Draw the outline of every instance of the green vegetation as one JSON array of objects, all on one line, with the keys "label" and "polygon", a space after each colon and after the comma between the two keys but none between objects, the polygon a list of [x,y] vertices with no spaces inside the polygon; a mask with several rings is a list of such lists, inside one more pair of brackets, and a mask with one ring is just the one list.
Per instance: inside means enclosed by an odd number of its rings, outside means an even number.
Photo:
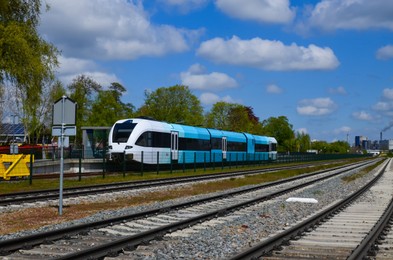
[{"label": "green vegetation", "polygon": [[381,160],[376,163],[367,167],[360,171],[351,175],[347,176],[342,178],[343,181],[348,183],[352,181],[354,181],[359,178],[361,178],[366,175],[375,168],[384,162],[384,160]]},{"label": "green vegetation", "polygon": [[[123,178],[123,174],[114,174],[106,175],[104,179],[102,176],[84,177],[79,181],[77,179],[65,179],[63,184],[65,188],[109,183],[133,181],[144,180],[150,180],[160,178],[166,178],[187,176],[209,174],[219,174],[223,171],[220,169],[203,171],[205,170],[198,168],[196,172],[192,171],[184,172],[180,170],[170,173],[171,172],[157,174],[153,172],[146,173],[142,176],[136,173],[127,173]],[[237,187],[273,181],[291,177],[314,171],[331,168],[357,160],[347,160],[346,162],[336,163],[328,165],[322,165],[303,169],[279,171],[270,173],[265,173],[254,175],[250,175],[243,178],[230,178],[231,187]],[[13,181],[6,181],[0,182],[0,194],[25,191],[48,189],[57,189],[59,186],[59,179],[34,179],[32,185],[29,184],[29,180]],[[270,166],[262,166],[260,167],[247,167],[235,169],[225,169],[225,172],[244,170],[264,169],[272,167]],[[218,185],[223,182],[214,182]],[[276,165],[280,167],[285,165]]]}]

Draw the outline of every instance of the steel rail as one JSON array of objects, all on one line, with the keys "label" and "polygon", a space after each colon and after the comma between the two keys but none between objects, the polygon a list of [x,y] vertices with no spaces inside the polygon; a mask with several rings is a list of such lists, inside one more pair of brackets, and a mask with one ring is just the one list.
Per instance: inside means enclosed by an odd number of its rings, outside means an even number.
[{"label": "steel rail", "polygon": [[304,221],[295,225],[276,235],[267,239],[260,243],[230,258],[230,260],[235,260],[256,259],[287,243],[290,240],[300,235],[307,230],[312,228],[349,205],[377,182],[381,178],[385,171],[388,164],[386,161],[385,165],[381,168],[376,176],[360,189],[341,201],[329,207],[315,215]]},{"label": "steel rail", "polygon": [[[190,176],[167,178],[163,178],[152,180],[133,181],[125,182],[119,182],[107,184],[92,185],[80,187],[67,188],[63,189],[63,198],[92,194],[95,194],[103,192],[108,192],[126,190],[137,189],[149,187],[160,186],[164,184],[168,185],[193,181],[199,181],[239,176],[260,173],[264,173],[290,169],[300,169],[311,165],[302,166],[288,166],[265,169],[234,172],[226,172],[218,174],[209,174],[201,176]],[[0,206],[3,206],[21,203],[28,202],[52,199],[57,199],[59,195],[59,189],[48,189],[46,190],[42,190],[26,192],[21,192],[4,194],[0,194]],[[332,168],[333,169],[340,168],[340,166]],[[356,166],[356,163],[351,164]]]}]

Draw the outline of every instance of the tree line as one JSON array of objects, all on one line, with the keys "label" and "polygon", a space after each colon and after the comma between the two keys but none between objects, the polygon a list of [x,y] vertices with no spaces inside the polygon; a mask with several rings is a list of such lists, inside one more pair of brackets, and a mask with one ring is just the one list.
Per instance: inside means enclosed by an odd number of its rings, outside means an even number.
[{"label": "tree line", "polygon": [[[251,134],[273,136],[278,140],[278,150],[282,152],[305,152],[310,149],[314,149],[320,152],[329,152],[340,153],[347,152],[349,148],[346,142],[327,143],[323,141],[319,142],[311,142],[309,134],[295,132],[286,116],[270,117],[262,120],[255,115],[252,107],[239,104],[223,102],[216,102],[208,112],[204,113],[203,108],[198,98],[192,94],[187,86],[179,85],[158,88],[154,91],[145,91],[145,99],[143,105],[137,109],[131,104],[122,102],[122,98],[127,89],[119,83],[114,82],[107,86],[101,86],[94,79],[84,75],[77,76],[68,86],[64,86],[55,76],[54,72],[58,65],[58,57],[61,53],[56,47],[42,38],[37,31],[39,20],[43,5],[41,0],[6,0],[0,2],[0,117],[3,121],[4,110],[18,116],[20,122],[24,125],[28,143],[36,143],[44,136],[51,135],[52,115],[52,104],[65,94],[77,103],[77,134],[74,141],[77,146],[81,146],[81,126],[111,126],[117,119],[145,116],[164,121],[240,132],[247,132]],[[48,11],[50,6],[45,6]]]}]

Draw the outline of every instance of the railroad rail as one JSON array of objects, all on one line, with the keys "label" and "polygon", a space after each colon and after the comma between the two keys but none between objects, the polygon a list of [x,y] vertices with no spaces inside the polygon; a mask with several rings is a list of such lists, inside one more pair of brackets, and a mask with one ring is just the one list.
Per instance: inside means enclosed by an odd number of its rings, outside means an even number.
[{"label": "railroad rail", "polygon": [[[314,215],[302,222],[276,235],[271,237],[231,258],[231,260],[240,259],[256,259],[260,258],[272,260],[297,258],[306,259],[363,259],[374,250],[375,244],[378,240],[393,214],[393,172],[391,169],[392,160],[389,159],[380,170],[377,176],[361,189],[343,200]],[[375,196],[375,194],[382,194],[381,191],[389,191],[388,195],[380,195],[378,205],[372,205],[371,210],[366,193],[371,189],[375,192],[368,196]],[[389,171],[385,170],[389,167]]]},{"label": "railroad rail", "polygon": [[[286,193],[299,189],[353,170],[358,167],[363,168],[374,162],[367,162],[356,166],[352,165],[343,169],[317,174],[309,174],[307,179],[292,179],[288,182],[279,181],[268,190],[268,184],[256,186],[246,191],[231,192],[226,194],[179,204],[169,208],[158,208],[153,210],[93,223],[85,224],[9,240],[0,241],[0,246],[3,256],[19,249],[16,253],[9,255],[10,259],[16,259],[20,256],[25,258],[29,256],[34,259],[40,258],[75,259],[101,258],[107,255],[116,254],[125,248],[132,248],[144,242],[162,237],[164,234],[207,221],[211,220],[219,216],[224,216],[248,206],[263,202]],[[24,247],[36,246],[31,249],[20,249]],[[283,185],[286,187],[280,187],[276,185]],[[44,243],[51,243],[45,246]],[[65,235],[67,239],[63,239]]]},{"label": "railroad rail", "polygon": [[[287,166],[264,169],[240,171],[236,172],[226,172],[218,174],[208,174],[200,176],[188,176],[169,178],[162,178],[153,180],[135,181],[113,183],[107,184],[93,185],[80,187],[66,188],[63,189],[63,198],[91,195],[94,194],[101,194],[105,192],[112,192],[157,187],[164,185],[170,185],[201,181],[214,180],[237,177],[239,176],[257,174],[272,172],[283,170],[287,170],[307,168],[313,167],[313,165],[308,164],[304,165]],[[34,191],[0,194],[0,206],[15,205],[26,203],[39,201],[56,200],[59,196],[59,189],[48,189],[46,190],[38,190]],[[332,169],[336,169],[340,167],[334,167]],[[324,171],[330,171],[330,168]],[[357,165],[355,163],[351,165]]]}]

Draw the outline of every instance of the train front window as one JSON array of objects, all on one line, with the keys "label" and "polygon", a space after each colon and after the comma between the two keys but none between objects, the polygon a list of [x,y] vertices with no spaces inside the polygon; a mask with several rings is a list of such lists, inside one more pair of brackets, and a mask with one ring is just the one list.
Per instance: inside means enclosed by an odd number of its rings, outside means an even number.
[{"label": "train front window", "polygon": [[136,125],[138,125],[136,123],[132,123],[132,120],[129,120],[122,123],[117,123],[114,127],[113,131],[112,140],[114,142],[120,143],[124,143],[128,141],[128,139]]}]

